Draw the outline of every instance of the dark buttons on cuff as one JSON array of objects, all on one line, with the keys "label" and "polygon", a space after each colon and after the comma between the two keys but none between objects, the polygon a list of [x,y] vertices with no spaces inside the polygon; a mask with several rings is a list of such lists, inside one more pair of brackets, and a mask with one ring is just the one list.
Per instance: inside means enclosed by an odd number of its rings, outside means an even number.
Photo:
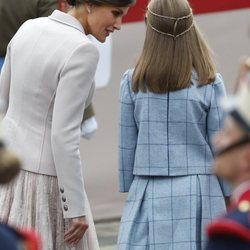
[{"label": "dark buttons on cuff", "polygon": [[60,188],[60,192],[63,193],[64,193],[64,188]]},{"label": "dark buttons on cuff", "polygon": [[66,197],[64,196],[62,196],[62,201],[65,202],[66,202]]},{"label": "dark buttons on cuff", "polygon": [[68,211],[68,206],[66,205],[64,205],[64,211]]}]

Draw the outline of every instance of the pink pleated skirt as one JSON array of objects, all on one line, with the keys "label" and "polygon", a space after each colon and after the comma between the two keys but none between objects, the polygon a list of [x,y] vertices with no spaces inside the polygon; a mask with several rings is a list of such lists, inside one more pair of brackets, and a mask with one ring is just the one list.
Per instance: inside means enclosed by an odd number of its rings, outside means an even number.
[{"label": "pink pleated skirt", "polygon": [[57,178],[53,176],[43,175],[21,170],[18,176],[10,183],[6,185],[0,185],[0,219],[1,221],[18,228],[33,228],[40,236],[42,243],[42,250],[100,250],[98,243],[95,227],[88,200],[85,193],[86,217],[89,223],[89,227],[81,241],[75,246],[69,246],[64,241],[64,235],[70,226],[70,222],[69,219],[64,219],[59,193]]}]

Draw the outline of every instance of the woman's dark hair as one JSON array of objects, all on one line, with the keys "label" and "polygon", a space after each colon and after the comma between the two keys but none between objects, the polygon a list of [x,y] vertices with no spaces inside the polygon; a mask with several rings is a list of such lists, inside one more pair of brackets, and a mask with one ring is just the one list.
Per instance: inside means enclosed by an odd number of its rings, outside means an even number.
[{"label": "woman's dark hair", "polygon": [[134,3],[136,1],[134,0],[67,0],[68,4],[72,6],[76,6],[81,4],[86,3],[100,6],[105,5],[112,6],[123,7],[128,6]]},{"label": "woman's dark hair", "polygon": [[76,0],[67,0],[68,4],[72,6],[75,6],[76,4]]}]

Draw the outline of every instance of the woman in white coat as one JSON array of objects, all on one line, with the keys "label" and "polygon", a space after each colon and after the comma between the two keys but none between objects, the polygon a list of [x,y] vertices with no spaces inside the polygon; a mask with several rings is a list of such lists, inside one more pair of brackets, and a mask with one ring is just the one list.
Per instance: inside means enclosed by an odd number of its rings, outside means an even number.
[{"label": "woman in white coat", "polygon": [[67,0],[71,7],[67,14],[57,10],[53,12],[51,16],[29,20],[24,23],[8,45],[6,58],[1,72],[0,85],[0,111],[3,115],[6,139],[11,149],[18,153],[22,161],[23,169],[16,179],[7,186],[0,188],[0,220],[19,227],[34,227],[42,238],[43,248],[47,250],[80,249],[95,250],[99,249],[93,221],[84,187],[79,147],[80,139],[80,129],[84,108],[90,103],[94,89],[94,77],[99,56],[98,51],[87,37],[88,34],[93,35],[98,41],[103,42],[110,33],[120,29],[122,18],[128,11],[134,0]]}]

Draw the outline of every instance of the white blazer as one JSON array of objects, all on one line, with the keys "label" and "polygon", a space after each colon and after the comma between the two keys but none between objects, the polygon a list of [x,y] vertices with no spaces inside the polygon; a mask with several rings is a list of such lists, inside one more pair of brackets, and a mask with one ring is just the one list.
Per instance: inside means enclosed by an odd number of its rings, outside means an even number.
[{"label": "white blazer", "polygon": [[5,130],[6,139],[12,149],[19,154],[23,163],[23,169],[36,173],[48,175],[57,176],[59,185],[64,217],[69,218],[85,215],[84,196],[84,186],[79,146],[80,142],[80,127],[85,106],[90,103],[94,89],[94,77],[99,57],[98,50],[86,36],[80,23],[72,16],[56,10],[51,16],[26,21],[13,38],[8,46],[5,64],[2,69],[0,81],[0,111],[4,114],[3,123]]}]

